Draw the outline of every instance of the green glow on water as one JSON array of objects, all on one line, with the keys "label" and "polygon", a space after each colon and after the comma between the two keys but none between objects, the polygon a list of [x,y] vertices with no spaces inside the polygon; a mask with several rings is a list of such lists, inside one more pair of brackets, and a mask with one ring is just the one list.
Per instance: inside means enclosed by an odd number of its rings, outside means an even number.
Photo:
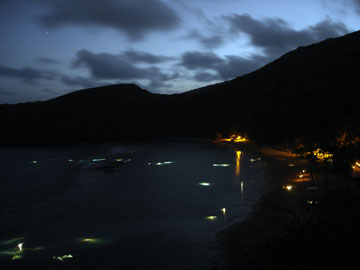
[{"label": "green glow on water", "polygon": [[166,165],[167,164],[173,164],[175,162],[170,161],[166,161],[162,163]]},{"label": "green glow on water", "polygon": [[7,240],[0,242],[1,245],[9,245],[17,243],[20,241],[25,239],[25,237],[18,237],[20,238],[15,238]]},{"label": "green glow on water", "polygon": [[76,242],[83,244],[89,245],[96,244],[96,245],[103,244],[105,242],[104,238],[87,237],[82,237],[80,238],[76,238]]},{"label": "green glow on water", "polygon": [[104,161],[107,159],[103,158],[95,158],[91,160],[93,161],[91,162],[95,162]]},{"label": "green glow on water", "polygon": [[228,167],[232,165],[228,163],[224,163],[222,164],[213,164],[214,167]]},{"label": "green glow on water", "polygon": [[0,251],[0,255],[8,256],[12,256],[16,254],[18,252],[15,250],[2,250],[4,251]]},{"label": "green glow on water", "polygon": [[53,256],[53,259],[60,261],[63,261],[65,259],[69,259],[74,257],[70,254],[67,255],[59,256]]},{"label": "green glow on water", "polygon": [[207,216],[206,219],[209,220],[216,220],[217,218],[217,216]]},{"label": "green glow on water", "polygon": [[100,239],[94,238],[82,238],[80,241],[84,243],[99,243],[100,241]]},{"label": "green glow on water", "polygon": [[45,247],[36,247],[34,248],[27,248],[23,250],[27,251],[31,251],[35,252],[40,251],[45,249]]},{"label": "green glow on water", "polygon": [[22,258],[26,253],[31,252],[37,252],[42,250],[46,248],[39,246],[41,247],[28,248],[24,242],[25,237],[18,237],[20,238],[15,238],[7,240],[0,242],[1,245],[6,246],[7,246],[6,249],[0,250],[0,256],[5,256],[12,260],[17,260],[22,259]]},{"label": "green glow on water", "polygon": [[15,254],[11,259],[11,260],[15,260],[23,258],[21,257],[23,256],[19,254]]},{"label": "green glow on water", "polygon": [[[21,259],[22,257],[23,251],[22,246],[17,246],[18,247],[6,250],[0,251],[0,255],[4,256],[8,256],[11,257],[11,260]],[[21,249],[19,248],[21,247]]]},{"label": "green glow on water", "polygon": [[163,162],[159,162],[155,163],[156,166],[160,166],[172,164],[175,162],[172,161],[167,161]]},{"label": "green glow on water", "polygon": [[212,185],[208,182],[200,182],[199,185],[202,186],[209,186]]}]

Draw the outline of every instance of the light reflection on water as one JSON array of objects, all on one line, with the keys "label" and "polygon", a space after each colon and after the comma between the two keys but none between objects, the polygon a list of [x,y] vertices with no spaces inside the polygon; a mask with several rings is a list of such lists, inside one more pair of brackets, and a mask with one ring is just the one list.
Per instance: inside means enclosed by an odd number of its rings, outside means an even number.
[{"label": "light reflection on water", "polygon": [[236,151],[236,161],[235,176],[236,181],[238,181],[240,177],[240,168],[241,156],[242,152],[240,151]]},{"label": "light reflection on water", "polygon": [[[0,199],[2,203],[0,210],[0,235],[6,239],[6,235],[24,235],[35,243],[48,247],[41,251],[39,258],[62,258],[63,254],[75,254],[71,261],[81,262],[87,258],[88,248],[102,248],[100,253],[90,259],[95,269],[99,262],[103,267],[115,260],[121,267],[147,262],[158,269],[167,269],[159,267],[159,259],[169,270],[169,265],[179,265],[178,269],[188,269],[183,265],[191,265],[191,260],[200,258],[205,262],[214,255],[214,251],[189,243],[207,243],[213,241],[211,245],[215,246],[214,234],[237,220],[241,220],[251,210],[251,206],[241,204],[242,199],[257,200],[262,189],[262,172],[258,169],[249,167],[251,163],[248,156],[241,151],[232,152],[212,144],[172,141],[145,144],[123,147],[108,145],[95,145],[71,148],[36,149],[13,149],[6,153],[0,151],[0,158],[10,157],[4,167],[4,181],[0,183]],[[15,249],[19,243],[24,243],[25,252],[29,244],[19,239],[13,243]],[[42,160],[40,162],[29,164],[28,160]],[[107,173],[103,168],[111,168],[111,174]],[[248,179],[257,179],[249,183]],[[158,254],[163,254],[160,260]]]}]

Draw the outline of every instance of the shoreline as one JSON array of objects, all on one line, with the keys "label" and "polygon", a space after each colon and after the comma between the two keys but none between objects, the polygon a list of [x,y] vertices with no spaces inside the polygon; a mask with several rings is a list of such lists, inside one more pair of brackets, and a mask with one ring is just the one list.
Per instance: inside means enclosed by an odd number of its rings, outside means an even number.
[{"label": "shoreline", "polygon": [[[358,256],[353,249],[360,240],[360,233],[356,230],[360,224],[360,204],[358,200],[360,193],[351,183],[339,183],[337,178],[331,179],[332,184],[328,187],[328,183],[308,181],[299,182],[295,181],[299,172],[307,169],[307,161],[292,157],[288,152],[270,148],[259,147],[252,145],[245,145],[240,147],[250,154],[261,157],[266,185],[260,198],[255,204],[252,211],[244,221],[232,225],[217,233],[216,238],[221,254],[221,262],[213,269],[264,269],[269,267],[279,269],[321,269],[338,264],[343,267],[357,261]],[[339,258],[335,263],[328,259],[330,255]],[[291,184],[293,188],[289,191],[282,187]],[[238,146],[228,145],[233,148]],[[339,244],[342,249],[337,248]]]},{"label": "shoreline", "polygon": [[[273,243],[276,238],[280,238],[288,225],[294,221],[288,214],[295,216],[297,211],[301,212],[298,205],[294,205],[291,197],[295,193],[284,190],[283,185],[293,184],[293,179],[299,171],[306,169],[306,161],[297,159],[288,152],[284,150],[278,150],[273,147],[260,147],[251,144],[239,145],[229,145],[231,149],[241,148],[246,152],[252,156],[261,157],[261,167],[264,172],[265,187],[259,199],[253,206],[252,210],[247,218],[224,229],[216,234],[216,240],[220,248],[222,255],[222,264],[220,269],[230,270],[235,269],[258,269],[259,266],[253,266],[254,261],[263,256],[267,253],[266,249],[270,248],[267,242]],[[304,192],[299,192],[296,197],[298,201],[305,200]],[[295,165],[289,168],[289,164]],[[302,208],[304,204],[299,207]]]}]

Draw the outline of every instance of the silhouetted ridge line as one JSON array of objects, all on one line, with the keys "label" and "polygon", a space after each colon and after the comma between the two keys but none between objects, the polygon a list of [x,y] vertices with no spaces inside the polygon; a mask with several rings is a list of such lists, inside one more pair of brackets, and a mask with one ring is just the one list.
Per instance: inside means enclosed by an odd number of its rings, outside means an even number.
[{"label": "silhouetted ridge line", "polygon": [[208,86],[181,94],[171,95],[153,94],[133,84],[125,84],[106,86],[77,91],[43,102],[39,102],[0,106],[0,119],[4,129],[0,135],[1,145],[16,144],[73,142],[86,141],[102,141],[165,136],[213,136],[217,133],[231,133],[235,131],[246,133],[256,140],[262,142],[268,142],[292,140],[302,136],[332,136],[340,130],[349,127],[360,127],[358,107],[360,78],[358,74],[360,58],[360,31],[337,38],[329,39],[309,46],[297,48],[269,64],[253,72],[226,82]]}]

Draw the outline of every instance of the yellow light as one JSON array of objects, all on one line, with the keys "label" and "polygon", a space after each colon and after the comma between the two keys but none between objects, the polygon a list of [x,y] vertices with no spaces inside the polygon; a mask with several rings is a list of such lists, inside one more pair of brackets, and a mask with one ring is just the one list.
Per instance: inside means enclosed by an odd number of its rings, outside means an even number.
[{"label": "yellow light", "polygon": [[232,134],[234,135],[229,136],[231,137],[229,138],[220,139],[219,141],[235,142],[237,143],[242,142],[246,142],[249,140],[244,136],[243,136]]},{"label": "yellow light", "polygon": [[292,164],[288,164],[289,167],[294,167],[296,165]]},{"label": "yellow light", "polygon": [[246,142],[247,140],[245,137],[241,136],[237,136],[234,138],[234,142]]},{"label": "yellow light", "polygon": [[238,177],[240,174],[240,166],[241,156],[242,152],[240,151],[236,151],[236,162],[235,175]]},{"label": "yellow light", "polygon": [[206,219],[209,220],[216,220],[217,218],[217,216],[207,216]]},{"label": "yellow light", "polygon": [[309,200],[306,202],[309,204],[317,204],[318,202],[317,201]]},{"label": "yellow light", "polygon": [[118,158],[114,160],[116,160],[116,162],[120,162],[124,160],[122,158]]},{"label": "yellow light", "polygon": [[222,211],[225,216],[226,214],[226,208],[222,208],[221,211]]},{"label": "yellow light", "polygon": [[332,162],[332,160],[333,154],[332,154],[328,152],[323,151],[323,150],[319,148],[317,149],[312,152],[313,154],[318,160],[323,161],[327,159],[331,162]]},{"label": "yellow light", "polygon": [[288,191],[291,191],[293,188],[293,186],[289,185],[282,187]]}]

